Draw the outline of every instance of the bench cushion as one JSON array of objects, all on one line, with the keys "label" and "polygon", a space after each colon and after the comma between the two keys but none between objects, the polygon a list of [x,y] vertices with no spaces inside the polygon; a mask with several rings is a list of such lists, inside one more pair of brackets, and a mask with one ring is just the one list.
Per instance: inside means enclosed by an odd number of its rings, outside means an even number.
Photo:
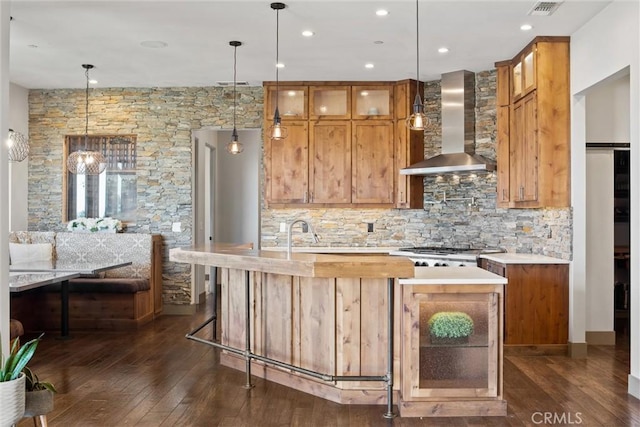
[{"label": "bench cushion", "polygon": [[[69,280],[69,291],[75,293],[134,293],[151,289],[149,279],[121,278],[104,278],[102,279],[81,277]],[[60,284],[55,284],[44,287],[45,290],[51,292],[59,292],[60,288]]]}]

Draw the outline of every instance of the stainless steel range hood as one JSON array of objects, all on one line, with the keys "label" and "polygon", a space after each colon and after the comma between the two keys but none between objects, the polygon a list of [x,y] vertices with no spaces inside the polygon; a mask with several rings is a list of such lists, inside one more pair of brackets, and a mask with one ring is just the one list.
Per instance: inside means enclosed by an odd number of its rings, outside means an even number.
[{"label": "stainless steel range hood", "polygon": [[469,71],[462,70],[443,74],[441,82],[442,140],[442,154],[433,157],[399,170],[401,175],[421,175],[451,173],[495,171],[495,163],[475,153],[475,74]]}]

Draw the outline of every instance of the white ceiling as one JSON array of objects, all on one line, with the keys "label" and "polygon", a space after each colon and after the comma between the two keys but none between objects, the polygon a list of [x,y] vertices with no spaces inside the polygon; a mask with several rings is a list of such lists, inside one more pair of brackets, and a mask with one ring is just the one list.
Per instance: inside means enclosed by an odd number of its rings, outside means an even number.
[{"label": "white ceiling", "polygon": [[[231,1],[193,0],[171,1],[156,0],[102,1],[13,0],[11,6],[10,76],[12,82],[27,88],[82,88],[86,83],[81,63],[96,65],[90,76],[98,80],[97,87],[140,87],[213,86],[219,81],[233,81],[233,50],[228,41],[239,40],[245,44],[237,50],[237,80],[260,86],[264,80],[275,80],[276,14],[268,1],[235,0]],[[362,80],[399,80],[416,77],[416,27],[415,0],[366,1],[288,0],[285,9],[279,12],[280,28],[279,57],[286,67],[279,72],[279,80]],[[529,16],[535,0],[460,1],[456,0],[420,0],[420,80],[437,80],[442,73],[464,69],[476,72],[493,68],[495,62],[513,57],[536,35],[570,35],[612,1],[566,0],[552,16]],[[164,48],[149,48],[141,46],[142,41],[163,41],[169,45]],[[518,29],[522,23],[530,23],[535,27],[527,33]],[[389,16],[379,18],[374,12],[380,8],[388,9]],[[312,29],[316,34],[310,38],[300,36],[303,29]],[[436,52],[442,45],[451,49],[446,55]],[[366,61],[375,64],[373,69],[364,69]]]}]

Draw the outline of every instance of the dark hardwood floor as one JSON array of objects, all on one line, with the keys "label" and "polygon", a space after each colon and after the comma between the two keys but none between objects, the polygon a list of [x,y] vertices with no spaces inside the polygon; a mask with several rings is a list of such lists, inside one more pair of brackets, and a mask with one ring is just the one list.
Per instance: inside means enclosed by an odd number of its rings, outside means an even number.
[{"label": "dark hardwood floor", "polygon": [[[208,317],[209,308],[204,305],[195,316],[164,316],[134,332],[73,332],[71,340],[57,340],[55,332],[47,333],[30,365],[40,378],[54,383],[59,392],[55,397],[55,410],[47,416],[50,426],[288,426],[534,426],[542,425],[640,426],[640,401],[627,394],[627,377],[629,370],[628,336],[621,336],[617,346],[590,346],[587,360],[575,360],[561,356],[507,356],[504,363],[504,387],[509,410],[506,417],[417,418],[396,418],[387,421],[382,416],[387,406],[340,405],[255,377],[253,390],[243,390],[244,373],[218,365],[219,350],[185,338],[185,334]],[[32,419],[23,419],[18,427],[33,426]]]}]

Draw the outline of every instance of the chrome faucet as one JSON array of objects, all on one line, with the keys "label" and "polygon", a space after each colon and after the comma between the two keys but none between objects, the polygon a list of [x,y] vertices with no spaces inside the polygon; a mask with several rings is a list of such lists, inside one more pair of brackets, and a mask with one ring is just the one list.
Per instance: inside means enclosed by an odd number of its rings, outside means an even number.
[{"label": "chrome faucet", "polygon": [[317,243],[320,241],[318,235],[315,233],[311,224],[306,221],[301,219],[298,219],[291,222],[288,227],[287,236],[287,258],[290,259],[292,251],[292,231],[293,227],[296,223],[300,223],[307,226],[309,231],[312,235],[314,242]]}]

